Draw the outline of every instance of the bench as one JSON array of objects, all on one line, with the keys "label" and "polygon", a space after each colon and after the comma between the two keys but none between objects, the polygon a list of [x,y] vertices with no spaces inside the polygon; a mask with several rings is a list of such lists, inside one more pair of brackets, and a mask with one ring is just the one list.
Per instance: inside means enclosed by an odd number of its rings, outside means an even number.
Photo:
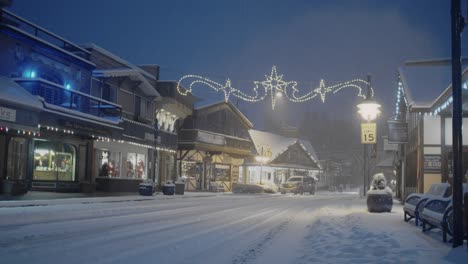
[{"label": "bench", "polygon": [[[421,212],[419,216],[422,222],[422,231],[424,232],[430,230],[434,228],[438,228],[442,230],[443,240],[445,242],[447,242],[447,234],[452,236],[453,232],[453,218],[452,197],[433,197],[428,199],[425,203]],[[468,193],[468,184],[463,184],[463,191],[464,195]],[[465,232],[467,227],[465,225]]]},{"label": "bench", "polygon": [[403,210],[404,210],[404,221],[407,222],[414,218],[415,220],[415,225],[418,226],[419,224],[419,215],[423,209],[425,204],[429,198],[442,198],[450,196],[450,185],[447,183],[439,183],[437,184],[432,184],[428,192],[423,194],[417,193],[412,193],[406,198]]}]

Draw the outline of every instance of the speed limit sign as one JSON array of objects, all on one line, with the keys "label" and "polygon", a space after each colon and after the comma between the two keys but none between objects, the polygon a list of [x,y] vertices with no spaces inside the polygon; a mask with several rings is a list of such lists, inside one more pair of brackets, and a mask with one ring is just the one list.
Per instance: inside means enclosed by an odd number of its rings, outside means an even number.
[{"label": "speed limit sign", "polygon": [[376,123],[362,123],[361,126],[361,143],[364,144],[376,144],[377,140],[376,141],[377,137]]}]

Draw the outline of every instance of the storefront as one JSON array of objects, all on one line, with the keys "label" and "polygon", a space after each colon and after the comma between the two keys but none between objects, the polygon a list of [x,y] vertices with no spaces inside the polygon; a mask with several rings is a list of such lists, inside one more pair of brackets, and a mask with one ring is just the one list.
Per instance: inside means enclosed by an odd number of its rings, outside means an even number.
[{"label": "storefront", "polygon": [[311,144],[306,140],[286,137],[266,132],[255,130],[249,130],[249,133],[255,146],[256,156],[248,161],[245,166],[248,177],[245,180],[246,183],[257,184],[272,183],[278,185],[286,181],[289,177],[296,176],[309,176],[318,179],[320,166],[314,150]]},{"label": "storefront", "polygon": [[[427,69],[419,69],[410,71],[405,68],[399,70],[397,95],[396,112],[395,118],[388,122],[392,124],[396,123],[405,125],[404,136],[402,141],[401,131],[392,128],[389,132],[389,142],[397,145],[396,159],[394,166],[399,197],[403,200],[411,193],[416,192],[422,193],[427,192],[433,183],[451,182],[452,178],[452,115],[451,111],[453,100],[450,82],[451,78],[451,72],[449,66],[442,69],[431,70]],[[433,91],[432,98],[425,98],[429,103],[419,103],[422,97],[427,96],[428,91],[418,94],[418,98],[410,97],[415,95],[415,91],[424,90],[428,81],[435,83],[444,83],[439,89],[445,88],[442,93]],[[463,89],[462,96],[464,102],[468,102],[468,78],[468,69],[464,69],[463,74]],[[468,145],[465,140],[463,144],[464,168],[468,169]],[[425,73],[425,79],[415,78],[417,73]],[[462,108],[466,117],[468,104],[464,103]],[[463,129],[463,139],[468,138],[468,131]],[[463,124],[468,123],[468,118],[463,118]]]},{"label": "storefront", "polygon": [[208,190],[214,186],[218,186],[226,191],[231,191],[234,184],[239,182],[239,178],[243,178],[244,173],[240,171],[246,160],[252,157],[251,147],[252,142],[249,137],[248,130],[252,128],[253,124],[231,103],[222,101],[223,102],[210,103],[196,107],[193,116],[189,116],[184,120],[182,129],[179,131],[177,160],[178,174],[182,177],[186,178],[186,190]]},{"label": "storefront", "polygon": [[148,179],[152,180],[148,171],[148,155],[149,151],[152,151],[152,148],[134,144],[126,143],[100,141],[96,141],[94,144],[94,160],[93,173],[96,177],[97,189],[103,191],[118,192],[125,191],[134,192],[138,190],[138,184]]},{"label": "storefront", "polygon": [[32,139],[40,135],[38,126],[39,120],[39,115],[43,108],[41,102],[9,78],[0,77],[0,176],[0,192],[7,194],[17,194],[26,192],[28,189],[29,161],[29,152],[31,148]]}]

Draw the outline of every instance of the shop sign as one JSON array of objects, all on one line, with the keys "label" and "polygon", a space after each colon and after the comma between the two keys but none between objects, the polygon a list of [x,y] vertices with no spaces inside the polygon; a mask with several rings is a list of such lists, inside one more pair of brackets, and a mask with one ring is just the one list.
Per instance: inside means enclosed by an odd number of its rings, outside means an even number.
[{"label": "shop sign", "polygon": [[428,172],[439,173],[441,172],[441,155],[424,155],[424,172]]},{"label": "shop sign", "polygon": [[203,142],[219,145],[223,145],[222,146],[226,145],[226,141],[224,137],[223,136],[209,133],[200,131],[198,131],[197,140]]},{"label": "shop sign", "polygon": [[83,125],[79,123],[74,122],[65,120],[63,120],[63,125],[68,128],[71,128],[80,130],[84,132],[100,134],[107,134],[107,132],[106,131],[95,127]]},{"label": "shop sign", "polygon": [[0,107],[0,119],[12,122],[16,122],[16,110],[8,108]]},{"label": "shop sign", "polygon": [[408,143],[408,124],[407,122],[395,121],[388,121],[388,132],[389,130],[388,140],[389,144],[403,144]]},{"label": "shop sign", "polygon": [[361,143],[364,144],[376,144],[377,142],[377,134],[376,123],[362,123],[361,126]]}]

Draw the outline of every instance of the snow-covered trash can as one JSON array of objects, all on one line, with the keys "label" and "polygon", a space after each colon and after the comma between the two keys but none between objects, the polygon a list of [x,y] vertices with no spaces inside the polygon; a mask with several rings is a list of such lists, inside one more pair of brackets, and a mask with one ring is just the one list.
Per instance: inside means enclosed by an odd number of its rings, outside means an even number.
[{"label": "snow-covered trash can", "polygon": [[175,194],[178,195],[184,195],[185,185],[186,183],[185,178],[179,177],[175,182]]},{"label": "snow-covered trash can", "polygon": [[155,184],[152,182],[143,182],[139,184],[139,194],[145,196],[152,196],[156,188],[155,189]]},{"label": "snow-covered trash can", "polygon": [[393,205],[393,193],[391,189],[387,185],[385,177],[382,173],[377,173],[379,174],[374,175],[371,187],[367,194],[367,207],[369,212],[391,212]]},{"label": "snow-covered trash can", "polygon": [[174,195],[175,191],[175,183],[174,185],[171,181],[167,181],[163,186],[162,191],[164,195]]}]

